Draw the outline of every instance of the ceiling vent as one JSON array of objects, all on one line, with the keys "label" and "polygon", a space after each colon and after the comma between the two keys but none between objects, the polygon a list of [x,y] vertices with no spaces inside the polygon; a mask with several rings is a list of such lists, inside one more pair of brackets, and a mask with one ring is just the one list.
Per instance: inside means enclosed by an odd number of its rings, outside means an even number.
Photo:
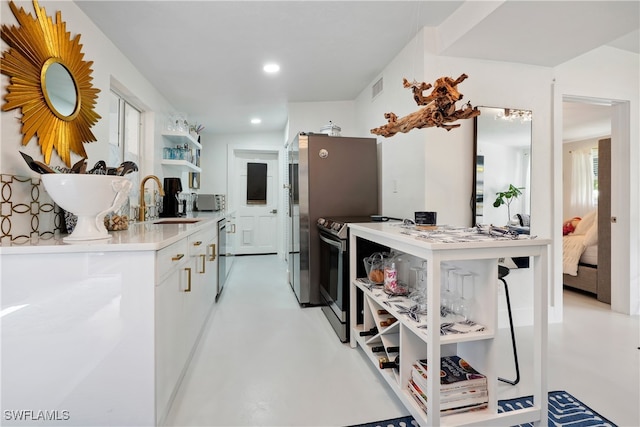
[{"label": "ceiling vent", "polygon": [[375,99],[383,90],[383,77],[379,77],[381,78],[375,82],[372,87],[372,99]]}]

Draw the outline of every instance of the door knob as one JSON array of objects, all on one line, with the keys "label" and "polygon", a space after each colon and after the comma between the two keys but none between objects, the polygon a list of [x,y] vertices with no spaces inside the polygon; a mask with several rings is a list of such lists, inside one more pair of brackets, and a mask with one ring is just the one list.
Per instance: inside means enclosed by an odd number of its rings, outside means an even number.
[{"label": "door knob", "polygon": [[275,214],[277,213],[277,209],[274,209],[270,211],[270,213]]}]

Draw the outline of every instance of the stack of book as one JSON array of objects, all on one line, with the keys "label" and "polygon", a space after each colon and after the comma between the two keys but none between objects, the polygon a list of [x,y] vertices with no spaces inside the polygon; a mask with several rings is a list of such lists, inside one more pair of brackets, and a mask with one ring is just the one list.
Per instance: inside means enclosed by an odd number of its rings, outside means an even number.
[{"label": "stack of book", "polygon": [[[483,409],[488,406],[488,396],[486,376],[478,372],[463,359],[458,356],[447,356],[441,358],[440,384],[440,407],[441,415],[445,415]],[[427,413],[427,398],[426,394],[428,369],[426,358],[415,362],[412,367],[411,376],[408,385],[408,389],[420,407]]]}]

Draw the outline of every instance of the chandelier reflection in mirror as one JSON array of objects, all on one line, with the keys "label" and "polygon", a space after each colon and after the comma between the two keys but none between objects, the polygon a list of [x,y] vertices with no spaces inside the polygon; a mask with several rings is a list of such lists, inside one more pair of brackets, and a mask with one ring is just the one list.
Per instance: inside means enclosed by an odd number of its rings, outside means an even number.
[{"label": "chandelier reflection in mirror", "polygon": [[26,145],[35,136],[41,149],[46,164],[50,164],[52,153],[54,149],[67,166],[71,166],[71,152],[84,158],[88,157],[82,143],[97,141],[90,128],[101,118],[94,110],[99,89],[92,87],[92,62],[83,60],[82,47],[79,34],[72,39],[61,17],[61,13],[57,11],[55,23],[38,4],[37,0],[33,0],[35,17],[10,2],[10,7],[20,26],[1,25],[1,37],[10,48],[1,55],[0,72],[10,77],[10,81],[2,110],[7,111],[20,107],[22,115],[22,145]]},{"label": "chandelier reflection in mirror", "polygon": [[496,115],[496,120],[500,119],[513,122],[513,121],[528,122],[532,120],[532,111],[528,110],[513,109],[505,108]]}]

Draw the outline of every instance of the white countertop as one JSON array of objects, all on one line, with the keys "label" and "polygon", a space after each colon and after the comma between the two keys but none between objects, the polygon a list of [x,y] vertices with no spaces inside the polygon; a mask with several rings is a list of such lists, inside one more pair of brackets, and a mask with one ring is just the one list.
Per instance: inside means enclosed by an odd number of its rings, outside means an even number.
[{"label": "white countertop", "polygon": [[195,232],[208,227],[217,227],[217,221],[224,218],[227,213],[223,211],[219,212],[194,212],[189,218],[198,218],[203,220],[194,223],[172,224],[158,224],[154,223],[170,218],[161,218],[150,221],[138,223],[131,223],[128,230],[108,232],[113,238],[106,240],[71,243],[66,243],[62,240],[65,235],[56,236],[49,239],[40,239],[36,242],[6,246],[0,246],[0,255],[62,253],[93,252],[144,251],[150,250],[155,251],[163,248],[182,239]]},{"label": "white countertop", "polygon": [[418,243],[423,247],[433,250],[449,250],[475,248],[514,247],[539,246],[551,244],[551,240],[527,235],[520,235],[515,239],[507,237],[494,237],[477,233],[472,228],[456,227],[439,227],[434,230],[419,230],[414,227],[405,227],[401,223],[375,222],[369,223],[350,223],[349,227],[354,230],[375,235],[399,242],[414,245]]}]

